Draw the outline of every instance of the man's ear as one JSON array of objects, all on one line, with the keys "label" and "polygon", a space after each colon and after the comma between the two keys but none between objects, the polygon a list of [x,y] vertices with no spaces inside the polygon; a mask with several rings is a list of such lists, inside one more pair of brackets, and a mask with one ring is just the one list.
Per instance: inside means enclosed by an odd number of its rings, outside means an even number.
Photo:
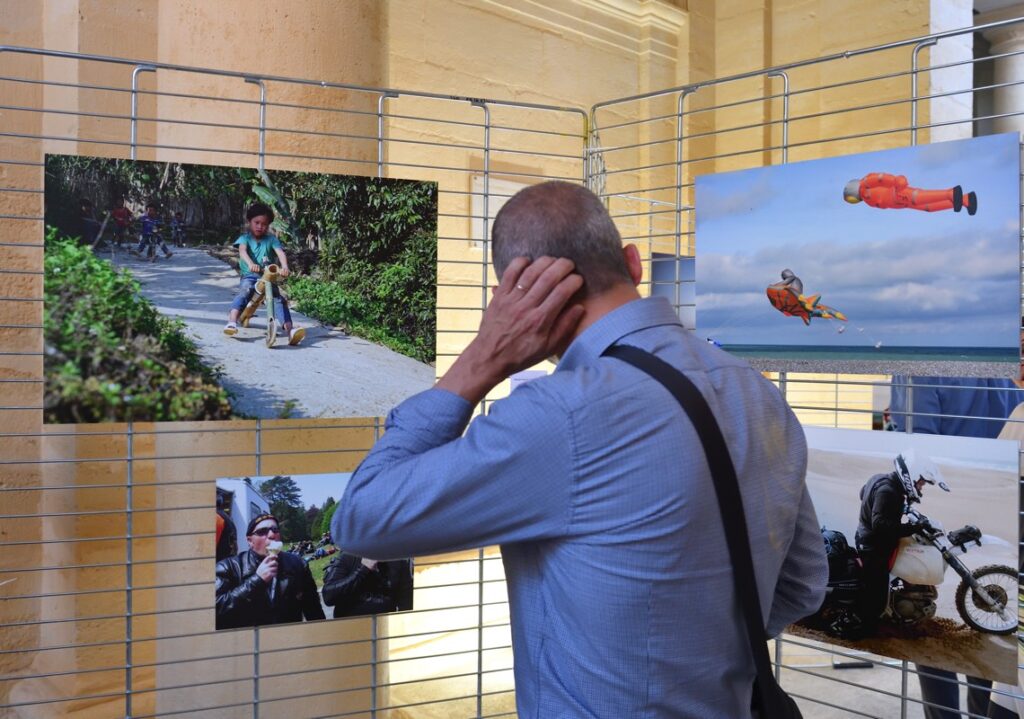
[{"label": "man's ear", "polygon": [[628,270],[634,286],[638,286],[642,279],[642,263],[638,249],[635,244],[630,243],[623,247],[623,253],[626,264]]}]

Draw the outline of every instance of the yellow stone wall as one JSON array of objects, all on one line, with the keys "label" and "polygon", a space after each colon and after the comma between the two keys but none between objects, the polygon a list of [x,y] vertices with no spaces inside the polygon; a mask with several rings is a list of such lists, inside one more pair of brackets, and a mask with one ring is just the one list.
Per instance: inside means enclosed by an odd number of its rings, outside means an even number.
[{"label": "yellow stone wall", "polygon": [[[592,2],[585,0],[558,0],[548,3],[455,1],[443,5],[422,0],[397,0],[386,4],[384,27],[389,48],[387,85],[446,94],[586,109],[599,100],[632,95],[686,82],[688,42],[685,11],[662,2]],[[480,177],[484,167],[483,135],[479,127],[447,127],[395,118],[388,123],[387,159],[391,176],[433,179],[440,183],[440,306],[480,306],[480,289],[462,289],[448,285],[480,284],[482,250],[469,240],[474,177]],[[584,114],[530,111],[490,105],[491,124],[513,129],[492,130],[488,167],[494,178],[526,185],[545,177],[583,178]],[[439,320],[439,370],[443,371],[479,321],[476,312],[460,312]],[[388,103],[390,113],[435,118],[440,110],[452,115],[452,109],[432,100],[401,97]],[[481,124],[484,110],[466,105],[453,114],[460,121]],[[628,131],[630,144],[649,141],[648,128],[641,125]],[[642,149],[629,161],[635,166],[651,164],[651,151]],[[403,165],[444,166],[444,170],[413,170]],[[416,141],[460,145],[456,148],[416,145]],[[623,234],[632,237],[634,224],[626,223]],[[526,130],[546,130],[560,135],[541,135]]]},{"label": "yellow stone wall", "polygon": [[[274,3],[243,0],[6,0],[0,3],[0,43],[259,74],[436,93],[442,100],[401,94],[385,103],[383,175],[439,182],[439,372],[469,340],[486,295],[484,247],[473,239],[485,166],[494,181],[525,185],[547,177],[583,178],[588,109],[595,103],[928,33],[929,2],[915,0],[854,5],[822,1],[505,0],[296,0]],[[212,597],[212,558],[212,537],[161,538],[162,534],[205,530],[213,503],[211,478],[256,472],[254,423],[185,426],[136,426],[130,440],[122,427],[42,426],[39,409],[2,409],[3,430],[29,436],[0,438],[4,464],[0,481],[2,514],[52,515],[0,521],[0,540],[22,542],[3,565],[0,591],[27,598],[0,604],[0,648],[26,650],[1,654],[0,704],[67,697],[65,704],[19,708],[15,716],[109,716],[123,704],[128,546],[125,537],[129,443],[132,456],[132,608],[134,712],[144,713],[224,703],[215,716],[250,716],[253,635],[249,632],[211,633],[213,617],[190,582]],[[0,137],[0,186],[28,191],[0,193],[0,215],[42,216],[42,158],[48,152],[128,157],[131,66],[0,53],[0,74],[46,84],[0,81],[4,105],[28,109],[0,109],[0,130],[33,138]],[[673,213],[676,196],[676,93],[604,108],[597,115],[604,185],[624,236],[649,252],[692,252],[692,212]],[[140,74],[138,158],[256,166],[259,88],[241,78],[163,70]],[[267,81],[266,167],[373,175],[378,172],[377,92]],[[682,201],[691,204],[695,175],[781,161],[781,118],[780,81],[758,78],[702,88],[686,100]],[[326,667],[301,681],[307,693],[368,686],[367,671],[335,668],[368,658],[369,620],[261,631],[262,674],[287,672],[290,667]],[[367,423],[317,430],[302,420],[263,424],[261,473],[343,471],[355,466],[373,437]],[[904,126],[910,106],[895,103],[891,110],[837,114],[792,122],[790,143],[789,161],[907,144],[904,133],[822,144],[816,140]],[[0,217],[4,247],[4,297],[41,297],[41,222]],[[793,96],[791,117],[906,99],[906,76]],[[909,49],[791,71],[793,91],[907,70]],[[871,408],[863,389],[790,384],[809,421],[850,427],[861,415],[835,414],[834,406]],[[40,406],[41,356],[1,355],[0,374],[7,380],[4,406]],[[4,302],[6,323],[24,327],[0,329],[0,352],[42,352],[40,302]],[[490,148],[484,151],[483,108],[470,98],[557,105],[566,111],[534,110],[489,103]],[[294,683],[282,678],[261,683],[264,699],[295,693]],[[342,642],[346,649],[287,651],[288,645]],[[366,690],[345,694],[351,709],[369,704]],[[508,694],[489,699],[489,709],[509,710]],[[335,696],[304,702],[331,712]],[[469,567],[490,579],[498,563]],[[217,662],[184,660],[215,654],[237,656]],[[203,689],[152,689],[209,681]],[[276,716],[295,709],[285,701],[272,703]],[[455,647],[471,646],[475,638],[446,638]],[[403,617],[394,626],[413,633],[417,626]],[[451,581],[444,564],[427,573]],[[406,686],[402,701],[423,698]],[[508,674],[499,672],[497,686],[510,687]],[[493,646],[508,643],[498,629]],[[685,233],[676,246],[676,221]]]}]

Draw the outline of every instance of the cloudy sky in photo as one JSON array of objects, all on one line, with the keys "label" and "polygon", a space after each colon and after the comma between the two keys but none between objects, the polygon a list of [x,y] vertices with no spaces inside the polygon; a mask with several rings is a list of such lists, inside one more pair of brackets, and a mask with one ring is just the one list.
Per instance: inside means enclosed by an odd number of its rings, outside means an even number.
[{"label": "cloudy sky in photo", "polygon": [[[1016,347],[1020,309],[1019,250],[1019,146],[1015,133],[698,177],[696,182],[697,260],[697,332],[726,344],[857,346],[882,342],[885,346]],[[979,210],[975,216],[949,211],[884,210],[843,201],[843,186],[874,171],[906,176],[911,187],[942,190],[957,185],[977,193]],[[847,323],[814,318],[808,327],[798,318],[784,316],[770,305],[764,291],[788,267],[803,281],[804,295],[821,294],[821,302],[847,314]]]}]

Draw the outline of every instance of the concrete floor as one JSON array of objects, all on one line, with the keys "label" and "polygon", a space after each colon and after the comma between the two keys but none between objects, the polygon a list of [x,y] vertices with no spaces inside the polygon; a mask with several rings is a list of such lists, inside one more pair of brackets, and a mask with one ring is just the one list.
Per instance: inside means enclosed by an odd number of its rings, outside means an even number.
[{"label": "concrete floor", "polygon": [[[781,678],[782,687],[797,698],[805,719],[834,719],[850,717],[862,717],[923,719],[919,682],[912,663],[908,665],[908,671],[905,677],[900,662],[872,655],[852,653],[844,649],[842,654],[831,652],[827,646],[801,639],[784,643],[783,665],[794,669],[784,669]],[[872,662],[872,666],[865,668],[842,667],[854,663],[859,659]],[[966,688],[961,688],[961,706],[965,707]]]},{"label": "concrete floor", "polygon": [[[408,640],[397,639],[388,641],[389,667],[386,683],[393,683],[380,705],[406,708],[391,711],[392,718],[438,719],[476,715],[476,683],[478,632],[474,627],[481,618],[477,609],[479,571],[488,580],[501,580],[501,566],[493,549],[482,570],[474,559],[476,553],[464,553],[462,561],[417,568],[417,612],[389,616],[380,628],[383,636],[411,636]],[[809,639],[788,637],[783,646],[782,686],[797,698],[806,719],[829,719],[856,717],[923,719],[919,684],[912,663],[905,677],[899,661],[832,648]],[[485,601],[493,602],[484,613],[484,651],[483,710],[484,716],[515,716],[507,606],[504,602],[502,583],[485,584]],[[843,662],[871,660],[869,668],[840,668]],[[437,630],[443,626],[466,628],[452,631]],[[768,649],[774,658],[774,643]]]}]

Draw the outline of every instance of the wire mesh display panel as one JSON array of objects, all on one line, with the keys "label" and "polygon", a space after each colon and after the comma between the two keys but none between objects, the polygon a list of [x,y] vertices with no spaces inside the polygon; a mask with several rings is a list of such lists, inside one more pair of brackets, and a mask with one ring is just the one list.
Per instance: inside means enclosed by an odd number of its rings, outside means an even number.
[{"label": "wire mesh display panel", "polygon": [[[697,175],[968,136],[1024,113],[990,100],[1017,80],[978,86],[971,71],[962,86],[935,79],[1009,55],[923,65],[922,53],[958,38],[952,33],[597,105],[589,114],[581,110],[179,67],[21,48],[0,51],[0,223],[4,253],[0,351],[5,400],[0,407],[0,552],[0,716],[477,717],[515,716],[508,611],[499,553],[494,548],[416,560],[415,610],[395,615],[215,633],[213,613],[213,482],[216,477],[352,471],[381,431],[381,417],[68,425],[43,424],[43,157],[53,153],[313,171],[438,182],[437,372],[443,372],[474,333],[494,278],[488,266],[489,223],[504,200],[520,187],[550,178],[587,183],[604,197],[626,240],[638,244],[647,266],[643,291],[667,294],[682,316],[695,307],[682,259],[696,254],[694,179]],[[801,698],[807,716],[921,716],[913,665],[787,636],[774,647],[782,685]],[[778,374],[774,376],[805,424],[868,429],[879,387],[888,388],[889,376]],[[979,97],[951,119],[935,118],[942,99]]]},{"label": "wire mesh display panel", "polygon": [[0,160],[4,261],[3,419],[2,544],[11,557],[1,567],[3,625],[0,629],[0,714],[7,716],[497,716],[514,711],[507,607],[499,555],[493,549],[417,559],[414,611],[397,615],[216,633],[213,621],[213,480],[218,477],[352,471],[381,430],[378,417],[179,423],[43,424],[43,181],[45,153],[72,154],[429,180],[438,184],[438,366],[442,371],[472,336],[488,293],[487,225],[503,196],[490,188],[491,178],[523,185],[554,177],[583,182],[586,113],[578,110],[349,87],[311,81],[269,78],[30,50],[2,52],[3,150]]},{"label": "wire mesh display panel", "polygon": [[[1019,132],[1024,107],[1014,104],[1011,90],[1024,80],[998,66],[1020,54],[1013,50],[974,57],[970,43],[973,33],[1015,26],[1017,19],[981,27],[945,33],[641,95],[598,103],[591,112],[590,186],[601,194],[627,239],[646,249],[653,277],[664,278],[651,289],[670,298],[681,317],[701,316],[693,273],[679,260],[715,250],[696,238],[696,218],[702,211],[695,192],[698,176],[909,146],[999,132]],[[923,709],[916,664],[787,635],[774,649],[781,685],[800,698],[806,716],[920,717]],[[914,393],[913,378],[876,374],[846,374],[784,371],[771,373],[804,425],[867,430],[880,425],[893,387]],[[909,432],[917,422],[953,418],[941,410],[926,414],[895,410]],[[954,389],[953,380],[928,379],[938,390]],[[963,674],[951,679],[964,696],[968,685]],[[1009,699],[1021,690],[1003,687],[994,691]],[[1020,234],[1018,206],[1014,222],[1018,246]],[[763,188],[785,195],[787,188]],[[1002,428],[1006,415],[992,421]]]}]

